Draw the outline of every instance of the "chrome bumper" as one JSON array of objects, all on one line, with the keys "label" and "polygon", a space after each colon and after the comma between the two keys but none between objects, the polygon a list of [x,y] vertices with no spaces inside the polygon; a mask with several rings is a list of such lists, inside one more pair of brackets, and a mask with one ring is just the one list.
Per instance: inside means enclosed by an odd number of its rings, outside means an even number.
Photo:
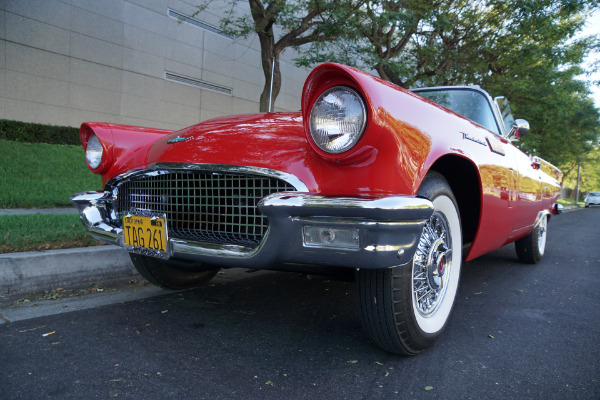
[{"label": "chrome bumper", "polygon": [[[414,197],[394,196],[376,199],[365,199],[321,196],[307,193],[289,192],[269,195],[259,202],[259,210],[269,219],[269,228],[261,244],[255,248],[233,245],[214,244],[169,238],[169,257],[194,260],[224,267],[239,267],[255,269],[268,269],[278,264],[318,265],[340,267],[377,269],[407,264],[411,261],[419,241],[425,223],[433,213],[433,204],[428,200]],[[101,241],[124,247],[123,230],[110,224],[112,196],[111,192],[84,192],[71,196],[71,203],[79,209],[81,220],[92,236]],[[308,241],[308,237],[316,229],[352,232],[356,245],[351,248],[337,248],[333,246],[320,246]]]}]

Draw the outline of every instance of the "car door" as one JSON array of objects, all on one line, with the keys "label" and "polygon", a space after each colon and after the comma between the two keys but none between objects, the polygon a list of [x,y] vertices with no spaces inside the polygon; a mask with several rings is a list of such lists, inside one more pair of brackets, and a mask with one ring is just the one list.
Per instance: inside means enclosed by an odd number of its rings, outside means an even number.
[{"label": "car door", "polygon": [[516,181],[516,200],[514,204],[515,208],[513,226],[513,234],[518,237],[524,229],[527,232],[534,223],[538,213],[541,209],[542,195],[542,182],[539,164],[529,156],[522,151],[513,146],[515,154],[515,159],[517,168]]}]

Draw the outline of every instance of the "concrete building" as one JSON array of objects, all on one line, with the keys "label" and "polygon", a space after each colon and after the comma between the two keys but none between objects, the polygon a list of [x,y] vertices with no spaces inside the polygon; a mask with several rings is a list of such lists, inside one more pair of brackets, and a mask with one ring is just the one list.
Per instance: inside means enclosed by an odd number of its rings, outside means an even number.
[{"label": "concrete building", "polygon": [[[201,1],[185,0],[0,0],[0,119],[78,127],[83,121],[102,121],[162,128],[177,129],[217,116],[258,111],[258,101],[264,83],[258,39],[254,34],[245,40],[230,38],[218,30],[219,20],[225,11],[226,1],[212,1],[206,10],[194,16]],[[309,71],[292,66],[293,53],[290,49],[282,58],[283,85],[276,103],[276,110],[299,110],[302,85]]]}]

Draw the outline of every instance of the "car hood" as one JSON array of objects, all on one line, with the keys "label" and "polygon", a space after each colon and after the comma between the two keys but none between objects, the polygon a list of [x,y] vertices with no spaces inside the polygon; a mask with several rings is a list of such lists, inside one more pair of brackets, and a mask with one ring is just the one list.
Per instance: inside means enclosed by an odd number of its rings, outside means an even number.
[{"label": "car hood", "polygon": [[293,174],[309,185],[314,180],[307,165],[315,164],[316,156],[307,141],[304,131],[301,113],[260,113],[218,118],[207,121],[162,137],[153,144],[147,155],[147,163],[181,163],[239,165],[273,169]]}]

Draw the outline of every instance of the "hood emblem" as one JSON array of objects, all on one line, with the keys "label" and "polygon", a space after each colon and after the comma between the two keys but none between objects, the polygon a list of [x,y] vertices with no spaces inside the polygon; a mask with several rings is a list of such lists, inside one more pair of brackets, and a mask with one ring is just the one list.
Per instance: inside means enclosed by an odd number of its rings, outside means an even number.
[{"label": "hood emblem", "polygon": [[168,144],[170,144],[174,143],[187,141],[193,138],[191,137],[193,136],[183,137],[177,136],[176,138],[172,138],[168,140],[167,141]]}]

